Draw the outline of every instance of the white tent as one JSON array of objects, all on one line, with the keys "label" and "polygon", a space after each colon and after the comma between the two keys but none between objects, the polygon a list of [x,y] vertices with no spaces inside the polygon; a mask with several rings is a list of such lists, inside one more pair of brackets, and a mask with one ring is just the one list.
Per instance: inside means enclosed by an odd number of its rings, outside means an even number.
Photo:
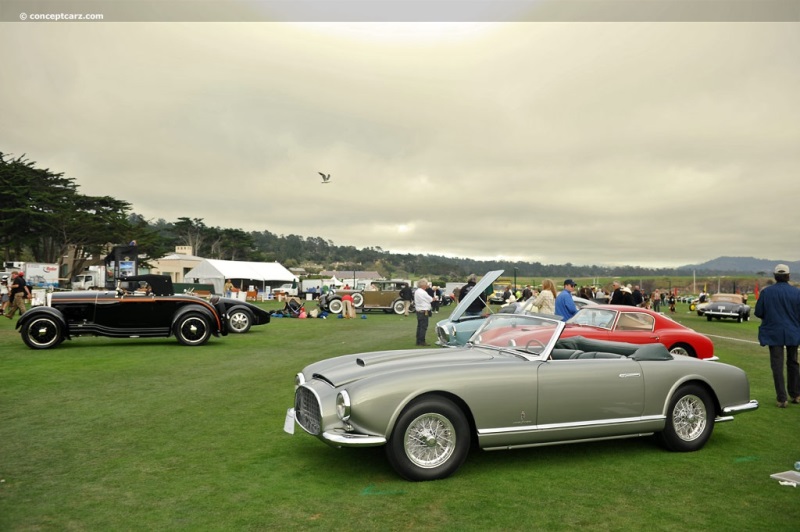
[{"label": "white tent", "polygon": [[214,285],[214,293],[223,294],[225,279],[231,279],[238,288],[245,290],[252,284],[262,291],[268,286],[277,286],[284,283],[298,281],[298,277],[277,262],[251,262],[204,259],[201,263],[184,274],[184,278],[188,283],[197,278],[197,283]]}]

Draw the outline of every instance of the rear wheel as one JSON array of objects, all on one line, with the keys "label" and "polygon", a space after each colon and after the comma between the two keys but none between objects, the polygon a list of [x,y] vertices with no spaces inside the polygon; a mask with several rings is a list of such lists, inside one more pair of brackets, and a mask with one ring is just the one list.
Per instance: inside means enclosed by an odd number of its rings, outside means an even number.
[{"label": "rear wheel", "polygon": [[658,439],[669,450],[679,452],[689,452],[701,449],[705,444],[713,431],[715,417],[713,403],[707,390],[695,384],[689,384],[679,388],[670,401],[667,412],[666,426],[662,432],[658,433]]},{"label": "rear wheel", "polygon": [[364,300],[363,294],[359,293],[355,293],[351,295],[353,299],[353,304],[355,308],[360,308],[363,306]]},{"label": "rear wheel", "polygon": [[173,332],[179,343],[189,346],[194,346],[201,345],[207,342],[210,337],[211,333],[210,327],[208,321],[201,313],[191,312],[180,317],[175,323],[173,327]]},{"label": "rear wheel", "polygon": [[253,319],[249,312],[242,309],[232,312],[229,317],[228,328],[229,332],[239,334],[248,332],[251,328]]},{"label": "rear wheel", "polygon": [[33,349],[46,349],[55,347],[63,341],[63,332],[60,323],[55,319],[49,316],[44,316],[32,319],[21,328],[21,335],[24,342],[27,346]]},{"label": "rear wheel", "polygon": [[676,355],[683,355],[691,357],[695,357],[697,356],[695,351],[690,345],[682,343],[678,343],[671,346],[669,350],[671,354]]},{"label": "rear wheel", "polygon": [[451,401],[442,397],[428,397],[411,403],[401,415],[387,443],[386,450],[388,460],[397,473],[408,480],[417,481],[442,479],[454,473],[462,464],[466,458],[470,445],[469,425],[462,411]]},{"label": "rear wheel", "polygon": [[339,299],[334,299],[329,302],[328,306],[330,312],[334,314],[338,314],[342,313],[344,307],[343,302]]},{"label": "rear wheel", "polygon": [[706,315],[707,321],[710,321],[708,322],[712,321],[713,317],[712,319],[712,316],[708,315]]},{"label": "rear wheel", "polygon": [[403,300],[397,300],[393,303],[392,307],[395,314],[399,315],[403,315],[405,311],[405,305]]}]

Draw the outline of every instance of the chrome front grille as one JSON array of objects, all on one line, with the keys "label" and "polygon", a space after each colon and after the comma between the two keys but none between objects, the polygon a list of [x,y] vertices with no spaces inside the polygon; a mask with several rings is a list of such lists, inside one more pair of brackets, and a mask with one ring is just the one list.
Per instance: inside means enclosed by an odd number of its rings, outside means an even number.
[{"label": "chrome front grille", "polygon": [[295,405],[295,414],[297,422],[304,430],[313,435],[319,435],[321,428],[321,409],[316,395],[308,388],[301,386],[296,390]]}]

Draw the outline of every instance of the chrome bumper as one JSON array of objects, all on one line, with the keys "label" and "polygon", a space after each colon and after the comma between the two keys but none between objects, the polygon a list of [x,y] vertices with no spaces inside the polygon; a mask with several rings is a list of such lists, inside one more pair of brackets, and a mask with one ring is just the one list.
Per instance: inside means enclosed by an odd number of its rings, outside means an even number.
[{"label": "chrome bumper", "polygon": [[715,420],[716,423],[734,420],[733,419],[733,415],[741,413],[751,411],[758,409],[759,405],[758,400],[750,400],[749,402],[724,408],[722,412],[723,416],[717,417]]},{"label": "chrome bumper", "polygon": [[386,444],[386,438],[379,436],[375,436],[334,431],[327,431],[322,433],[322,439],[327,443],[334,446],[349,447],[369,447],[380,446]]}]

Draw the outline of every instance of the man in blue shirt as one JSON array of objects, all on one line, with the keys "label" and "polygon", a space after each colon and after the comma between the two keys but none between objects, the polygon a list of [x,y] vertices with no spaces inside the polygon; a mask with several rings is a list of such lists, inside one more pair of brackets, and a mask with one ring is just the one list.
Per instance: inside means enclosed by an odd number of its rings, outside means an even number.
[{"label": "man in blue shirt", "polygon": [[561,318],[563,322],[568,320],[578,312],[574,302],[572,295],[575,289],[576,283],[571,279],[566,279],[564,282],[564,289],[557,295],[555,302],[555,314]]},{"label": "man in blue shirt", "polygon": [[[800,370],[798,364],[798,344],[800,344],[800,289],[789,285],[789,266],[781,263],[774,268],[775,284],[764,289],[759,296],[755,309],[755,316],[762,320],[759,330],[759,341],[762,346],[769,346],[770,361],[776,393],[778,408],[785,408],[787,404],[787,390],[792,403],[800,403]],[[783,366],[784,361],[784,345],[786,349],[786,364],[787,378],[784,382]]]}]

